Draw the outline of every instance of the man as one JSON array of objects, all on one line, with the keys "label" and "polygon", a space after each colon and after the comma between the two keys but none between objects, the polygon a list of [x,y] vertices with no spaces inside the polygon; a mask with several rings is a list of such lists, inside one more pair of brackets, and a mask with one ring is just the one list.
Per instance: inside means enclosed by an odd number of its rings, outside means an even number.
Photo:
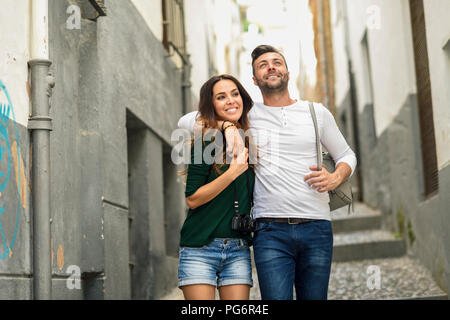
[{"label": "man", "polygon": [[[316,158],[315,132],[307,101],[298,101],[291,98],[288,88],[289,74],[284,56],[270,45],[260,45],[252,53],[253,81],[260,88],[264,103],[255,103],[249,114],[251,134],[258,147],[257,163],[255,167],[256,180],[255,182],[253,215],[257,222],[257,229],[254,234],[253,248],[262,300],[292,300],[294,285],[298,300],[327,299],[328,286],[332,259],[333,239],[328,191],[333,190],[350,177],[356,166],[356,157],[341,134],[331,113],[322,104],[313,104],[319,127],[320,141],[336,162],[336,171],[330,174],[325,168],[318,172]],[[193,129],[195,112],[180,118],[179,127]],[[237,132],[235,127],[226,124],[226,137],[231,136]]]}]

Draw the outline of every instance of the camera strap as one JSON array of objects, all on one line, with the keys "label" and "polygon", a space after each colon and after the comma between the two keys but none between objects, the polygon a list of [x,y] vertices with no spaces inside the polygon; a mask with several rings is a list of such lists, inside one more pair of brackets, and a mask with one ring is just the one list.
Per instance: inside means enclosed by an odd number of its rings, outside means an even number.
[{"label": "camera strap", "polygon": [[[252,215],[253,205],[253,190],[251,190],[250,185],[250,180],[248,170],[246,172],[247,187],[250,198],[250,215]],[[237,192],[236,181],[237,180],[233,181],[234,187],[234,199],[235,197],[234,206],[235,212],[236,214],[240,214],[239,211],[239,204]]]}]

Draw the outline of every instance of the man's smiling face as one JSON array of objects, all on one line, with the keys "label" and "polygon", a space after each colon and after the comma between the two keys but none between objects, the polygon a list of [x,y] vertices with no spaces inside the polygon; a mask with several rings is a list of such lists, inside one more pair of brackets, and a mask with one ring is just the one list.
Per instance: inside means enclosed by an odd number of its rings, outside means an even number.
[{"label": "man's smiling face", "polygon": [[280,92],[287,89],[289,78],[289,73],[285,62],[283,58],[280,54],[273,52],[270,52],[263,54],[255,60],[253,65],[254,75],[253,79],[255,84],[264,92],[270,93],[271,92]]}]

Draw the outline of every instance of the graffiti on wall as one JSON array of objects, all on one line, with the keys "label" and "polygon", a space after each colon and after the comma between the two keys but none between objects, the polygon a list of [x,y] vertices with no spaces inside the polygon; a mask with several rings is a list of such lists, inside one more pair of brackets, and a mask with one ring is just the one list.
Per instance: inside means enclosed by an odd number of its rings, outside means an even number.
[{"label": "graffiti on wall", "polygon": [[26,205],[24,173],[24,166],[20,152],[19,135],[12,102],[6,87],[0,79],[0,260],[10,257],[12,257],[14,245],[15,245],[19,228],[20,212]]}]

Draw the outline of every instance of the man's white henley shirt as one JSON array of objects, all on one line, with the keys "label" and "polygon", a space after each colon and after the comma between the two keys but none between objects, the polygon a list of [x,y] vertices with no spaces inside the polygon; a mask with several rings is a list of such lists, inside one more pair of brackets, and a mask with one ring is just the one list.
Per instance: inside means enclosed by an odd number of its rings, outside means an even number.
[{"label": "man's white henley shirt", "polygon": [[[255,168],[256,177],[254,195],[254,207],[253,212],[254,218],[303,218],[331,220],[328,192],[320,193],[306,183],[303,178],[311,172],[310,167],[317,164],[314,124],[310,114],[308,101],[300,101],[285,107],[277,107],[267,106],[261,103],[255,103],[248,115],[250,127],[249,134],[257,146],[257,156]],[[356,166],[356,157],[341,133],[330,111],[321,104],[314,103],[319,130],[321,144],[325,147],[337,164],[343,161],[349,165],[353,173]],[[180,128],[189,129],[192,133],[197,112],[193,112],[181,118],[178,124]]]}]

